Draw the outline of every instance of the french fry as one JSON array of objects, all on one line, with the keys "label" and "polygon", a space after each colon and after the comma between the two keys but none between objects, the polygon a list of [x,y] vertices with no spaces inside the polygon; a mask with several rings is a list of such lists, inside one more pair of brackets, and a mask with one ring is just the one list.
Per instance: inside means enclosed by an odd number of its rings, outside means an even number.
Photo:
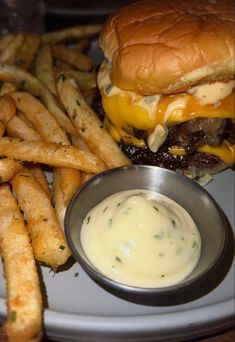
[{"label": "french fry", "polygon": [[53,203],[55,210],[61,229],[64,230],[64,218],[66,210],[66,207],[64,201],[64,196],[61,186],[60,172],[54,172],[53,177],[52,194],[53,192]]},{"label": "french fry", "polygon": [[6,131],[8,136],[11,137],[28,140],[38,141],[41,140],[41,137],[37,131],[26,123],[26,122],[19,117],[18,116],[14,116],[7,124],[6,127]]},{"label": "french fry", "polygon": [[82,176],[81,183],[84,184],[85,183],[89,180],[95,175],[90,173],[84,173],[83,171]]},{"label": "french fry", "polygon": [[86,142],[90,149],[100,157],[104,161],[107,166],[111,168],[130,164],[128,159],[121,151],[118,146],[110,136],[97,116],[85,101],[75,81],[69,78],[60,78],[58,82],[58,90],[61,101],[66,109],[77,130],[81,136]]},{"label": "french fry", "polygon": [[16,112],[16,108],[14,102],[10,96],[9,95],[5,95],[1,97],[0,98],[0,120],[1,120],[6,123],[10,120],[12,119]]},{"label": "french fry", "polygon": [[76,131],[73,125],[69,119],[58,104],[52,93],[36,78],[32,75],[26,71],[15,66],[2,63],[0,63],[0,80],[16,83],[21,89],[26,90],[35,96],[39,96],[42,101],[61,126],[69,133],[75,135]]},{"label": "french fry", "polygon": [[97,84],[96,81],[96,74],[91,72],[85,72],[72,69],[70,70],[65,70],[61,68],[59,69],[57,69],[55,73],[55,77],[58,79],[60,76],[63,80],[64,77],[69,78],[73,78],[78,84],[80,89],[82,90],[86,90],[95,89]]},{"label": "french fry", "polygon": [[59,60],[55,60],[54,63],[55,63],[55,67],[61,70],[74,70],[72,67],[72,66],[65,62]]},{"label": "french fry", "polygon": [[70,145],[60,145],[60,144],[38,141],[21,140],[13,138],[6,137],[2,137],[0,140],[0,156],[3,156],[24,161],[40,163],[58,167],[66,167],[84,171],[90,173],[98,173],[104,171],[106,167],[100,159],[92,153],[88,152],[82,151]]},{"label": "french fry", "polygon": [[9,95],[5,95],[1,97],[0,98],[0,135],[1,137],[4,133],[7,122],[10,121],[15,114],[16,112],[16,108],[14,102]]},{"label": "french fry", "polygon": [[25,38],[25,33],[17,33],[12,40],[1,53],[0,56],[0,62],[9,63],[14,63],[14,61],[19,50]]},{"label": "french fry", "polygon": [[48,44],[43,44],[40,49],[37,56],[35,64],[35,72],[37,77],[51,92],[52,93],[57,96],[57,91],[54,77],[53,72],[53,62],[51,50],[51,46]]},{"label": "french fry", "polygon": [[69,144],[69,141],[65,133],[65,131],[61,128],[56,120],[40,101],[27,92],[18,92],[10,94],[15,103],[16,107],[26,115],[27,119],[31,122],[43,139],[44,141],[60,143],[61,144]]},{"label": "french fry", "polygon": [[6,48],[9,44],[10,43],[11,43],[14,38],[14,33],[11,33],[9,32],[0,37],[0,54],[3,50],[7,49]]},{"label": "french fry", "polygon": [[64,42],[64,41],[75,40],[86,37],[92,36],[99,33],[102,29],[102,25],[85,25],[81,26],[77,26],[70,28],[65,29],[47,33],[42,36],[42,39],[44,43],[48,43],[52,44]]},{"label": "french fry", "polygon": [[31,163],[28,165],[27,166],[29,170],[35,178],[41,187],[42,189],[46,194],[49,199],[50,201],[52,197],[51,195],[51,191],[49,187],[47,179],[44,172],[39,164],[33,164]]},{"label": "french fry", "polygon": [[86,89],[88,90],[83,90],[82,93],[84,99],[86,103],[90,106],[92,105],[95,95],[95,90],[93,89]]},{"label": "french fry", "polygon": [[61,228],[64,229],[64,217],[67,206],[70,200],[78,188],[82,183],[82,178],[80,172],[76,173],[71,169],[67,169],[67,173],[65,168],[55,168],[53,171],[53,184],[52,189],[54,206]]},{"label": "french fry", "polygon": [[39,35],[31,33],[27,33],[23,44],[19,51],[19,52],[16,57],[14,63],[15,64],[19,67],[25,70],[29,69],[39,48],[41,39]]},{"label": "french fry", "polygon": [[82,52],[87,48],[88,48],[89,44],[90,43],[88,38],[84,38],[82,39],[73,46],[72,48],[77,51]]},{"label": "french fry", "polygon": [[0,136],[1,138],[4,134],[5,130],[5,125],[1,120],[0,118]]},{"label": "french fry", "polygon": [[52,47],[53,56],[57,59],[61,60],[71,65],[77,69],[80,70],[84,71],[88,71],[92,69],[93,64],[91,59],[86,55],[78,51],[75,51],[66,47],[62,45],[56,45]]},{"label": "french fry", "polygon": [[54,174],[59,174],[60,180],[60,185],[63,195],[63,200],[66,207],[75,192],[81,184],[81,177],[79,172],[75,173],[73,169],[66,169],[67,170],[66,177],[65,176],[65,170],[64,168],[57,168],[54,172]]},{"label": "french fry", "polygon": [[0,159],[0,184],[6,182],[8,182],[22,167],[21,163],[17,161],[7,158],[3,158],[5,159]]},{"label": "french fry", "polygon": [[81,150],[86,151],[92,152],[91,151],[89,147],[85,141],[82,137],[78,135],[79,136],[74,137],[73,135],[71,138],[72,145],[76,147]]},{"label": "french fry", "polygon": [[24,220],[14,197],[10,190],[9,185],[0,185],[0,244],[2,256],[4,259],[4,274],[6,279],[7,295],[7,301],[8,313],[5,328],[9,341],[19,342],[26,341],[36,342],[40,340],[42,333],[42,298],[40,289],[39,278],[37,272],[32,249],[28,233],[24,225]]},{"label": "french fry", "polygon": [[17,86],[14,84],[10,82],[4,82],[1,87],[0,92],[0,97],[11,93],[11,92],[15,92],[17,90]]},{"label": "french fry", "polygon": [[[27,221],[27,227],[29,231],[36,260],[43,262],[49,265],[54,269],[64,264],[68,259],[71,254],[63,233],[60,227],[53,206],[45,193],[27,168],[24,168],[16,174],[11,181],[11,183],[20,207],[26,215]],[[33,194],[33,196],[28,196],[29,192]]]},{"label": "french fry", "polygon": [[34,129],[35,129],[33,124],[28,118],[26,114],[25,116],[25,113],[19,110],[17,110],[17,117],[18,117],[23,121],[30,127]]}]

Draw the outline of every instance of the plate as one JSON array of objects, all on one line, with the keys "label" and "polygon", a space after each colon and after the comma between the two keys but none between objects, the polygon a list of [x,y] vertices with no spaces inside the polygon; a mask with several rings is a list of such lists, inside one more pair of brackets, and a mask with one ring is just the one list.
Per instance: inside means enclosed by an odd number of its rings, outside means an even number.
[{"label": "plate", "polygon": [[[144,306],[128,302],[114,296],[104,290],[86,275],[78,264],[74,263],[71,267],[59,273],[55,274],[45,267],[41,267],[42,277],[46,291],[48,307],[45,311],[45,328],[48,336],[59,341],[77,341],[82,342],[113,341],[117,340],[128,341],[171,341],[175,341],[215,332],[232,325],[235,305],[234,296],[234,265],[231,266],[225,277],[214,290],[200,298],[187,304],[157,307],[151,306]],[[214,177],[213,181],[205,187],[221,207],[231,224],[234,225],[234,191],[235,185],[234,172],[229,169]],[[3,320],[6,313],[5,300],[5,284],[1,264],[0,273],[0,319]]]},{"label": "plate", "polygon": [[120,7],[137,0],[101,0],[97,1],[93,0],[45,0],[46,10],[47,14],[54,15],[63,16],[80,16],[78,17],[85,16],[100,16],[107,15],[115,11]]}]

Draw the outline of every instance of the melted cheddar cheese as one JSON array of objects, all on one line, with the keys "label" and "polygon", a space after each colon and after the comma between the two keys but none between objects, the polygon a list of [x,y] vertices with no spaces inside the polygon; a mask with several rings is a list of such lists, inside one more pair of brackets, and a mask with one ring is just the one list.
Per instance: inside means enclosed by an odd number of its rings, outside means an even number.
[{"label": "melted cheddar cheese", "polygon": [[[98,84],[101,92],[103,108],[107,116],[106,123],[107,128],[114,139],[118,142],[122,140],[126,143],[131,143],[141,147],[146,146],[143,140],[135,138],[131,132],[131,128],[147,131],[149,136],[157,125],[170,126],[182,123],[192,119],[201,118],[218,118],[225,119],[229,118],[235,121],[234,112],[235,95],[234,86],[234,80],[227,83],[218,82],[210,85],[194,87],[189,93],[167,96],[162,95],[146,96],[142,96],[136,93],[130,91],[122,90],[117,87],[112,85],[109,76],[109,67],[106,61],[101,67],[98,76]],[[216,154],[223,160],[225,151],[223,146],[219,151],[217,147],[200,147],[201,152]],[[227,148],[226,152],[231,154],[231,150]],[[227,159],[231,160],[231,156]]]},{"label": "melted cheddar cheese", "polygon": [[[224,140],[221,145],[216,147],[207,145],[204,145],[197,148],[197,151],[200,152],[206,153],[217,156],[218,157],[227,164],[232,166],[235,162],[235,145],[230,144],[227,140]],[[186,151],[181,147],[173,146],[168,149],[171,154],[179,156],[186,155]]]}]

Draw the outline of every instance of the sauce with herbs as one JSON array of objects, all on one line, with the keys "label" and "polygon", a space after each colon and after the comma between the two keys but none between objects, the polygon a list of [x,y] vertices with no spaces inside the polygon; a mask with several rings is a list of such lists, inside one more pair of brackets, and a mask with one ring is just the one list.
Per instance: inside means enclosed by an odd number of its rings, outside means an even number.
[{"label": "sauce with herbs", "polygon": [[201,245],[201,240],[199,232],[193,220],[186,210],[168,197],[152,191],[139,189],[119,192],[105,199],[90,211],[85,218],[81,230],[81,241],[85,252],[91,263],[105,275],[114,280],[128,285],[151,288],[169,286],[177,283],[184,279],[193,271],[200,257]]}]

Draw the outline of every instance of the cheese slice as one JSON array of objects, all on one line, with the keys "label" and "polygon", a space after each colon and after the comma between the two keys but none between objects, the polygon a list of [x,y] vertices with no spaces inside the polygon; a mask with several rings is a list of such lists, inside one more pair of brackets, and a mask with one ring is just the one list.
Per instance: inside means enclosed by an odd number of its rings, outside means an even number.
[{"label": "cheese slice", "polygon": [[[221,145],[216,147],[207,145],[203,145],[197,148],[198,153],[199,152],[206,153],[217,156],[218,157],[224,162],[229,165],[233,165],[235,162],[235,145],[230,144],[227,140],[224,140]],[[181,147],[173,146],[168,149],[171,154],[179,156],[182,156],[187,154],[183,147]]]}]

